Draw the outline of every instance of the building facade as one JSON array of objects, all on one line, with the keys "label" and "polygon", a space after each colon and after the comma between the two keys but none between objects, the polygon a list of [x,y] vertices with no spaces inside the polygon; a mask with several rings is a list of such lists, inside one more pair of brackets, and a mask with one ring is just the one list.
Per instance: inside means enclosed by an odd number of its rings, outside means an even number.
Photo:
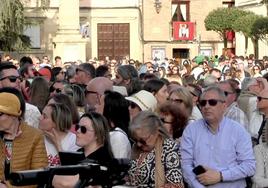
[{"label": "building facade", "polygon": [[[268,5],[265,4],[263,0],[235,0],[235,6],[244,10],[251,11],[258,15],[267,16],[267,7]],[[249,38],[248,41],[248,48],[246,52],[245,47],[245,36],[240,33],[236,33],[236,53],[240,55],[248,56],[250,54],[254,54],[254,49],[252,41]],[[259,44],[259,58],[261,58],[268,55],[268,49],[267,42],[261,41],[260,39]]]},{"label": "building facade", "polygon": [[[85,55],[80,59],[84,61],[95,58],[99,59],[103,59],[108,56],[111,59],[131,58],[143,62],[154,60],[163,60],[165,57],[185,59],[192,58],[199,54],[210,55],[222,54],[223,43],[218,34],[212,31],[206,31],[204,21],[209,12],[214,9],[234,3],[234,0],[132,0],[79,0],[79,22],[81,43],[85,43],[85,49],[78,48],[72,43],[69,34],[62,35],[64,41],[68,41],[65,45],[55,40],[56,36],[63,32],[68,33],[68,30],[61,26],[61,21],[68,25],[68,20],[72,19],[73,13],[75,10],[70,3],[67,10],[60,9],[64,0],[50,0],[50,3],[46,9],[35,9],[38,4],[39,0],[24,0],[25,10],[25,14],[28,20],[32,20],[35,24],[26,28],[25,33],[31,37],[32,41],[32,49],[22,53],[27,54],[32,54],[37,56],[48,55],[51,59],[57,56],[61,56],[64,61],[74,61],[79,55],[78,50],[85,50]],[[59,10],[64,12],[59,14]],[[59,45],[63,45],[60,49]]]}]

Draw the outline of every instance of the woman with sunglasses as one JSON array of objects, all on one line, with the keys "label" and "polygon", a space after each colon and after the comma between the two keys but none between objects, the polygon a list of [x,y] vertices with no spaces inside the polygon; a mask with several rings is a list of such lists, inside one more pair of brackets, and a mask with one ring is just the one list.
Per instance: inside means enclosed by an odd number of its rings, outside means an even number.
[{"label": "woman with sunglasses", "polygon": [[72,125],[72,116],[70,110],[67,106],[63,104],[56,103],[54,104],[48,104],[43,110],[42,114],[40,118],[39,128],[44,132],[45,136],[45,143],[48,156],[49,164],[51,166],[56,166],[60,164],[60,162],[58,152],[63,151],[78,151],[76,150],[80,148],[75,144],[76,136],[76,135],[70,131],[70,129]]},{"label": "woman with sunglasses", "polygon": [[141,111],[133,120],[129,128],[132,137],[135,142],[132,149],[132,161],[127,180],[127,184],[137,187],[164,187],[177,188],[184,187],[181,169],[180,165],[179,148],[177,144],[171,139],[169,137],[160,119],[157,115],[152,112],[146,111]]},{"label": "woman with sunglasses", "polygon": [[[105,117],[95,112],[91,112],[83,115],[82,116],[79,121],[79,124],[76,125],[76,144],[82,148],[77,151],[82,151],[87,159],[93,160],[102,165],[107,165],[112,161],[113,157],[111,150],[109,139],[109,126],[107,121]],[[78,179],[78,175],[76,176],[57,176],[53,181],[53,185],[55,188],[74,187]],[[105,181],[103,178],[101,181]]]}]

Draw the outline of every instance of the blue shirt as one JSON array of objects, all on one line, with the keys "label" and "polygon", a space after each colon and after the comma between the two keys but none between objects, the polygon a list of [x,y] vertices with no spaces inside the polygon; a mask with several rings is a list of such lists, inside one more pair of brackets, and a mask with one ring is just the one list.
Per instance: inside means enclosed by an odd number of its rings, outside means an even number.
[{"label": "blue shirt", "polygon": [[181,143],[182,168],[184,177],[189,186],[194,188],[205,187],[204,185],[200,184],[195,175],[192,171],[194,167],[200,165],[222,172],[223,182],[208,186],[206,187],[217,188],[245,188],[246,186],[245,177],[254,175],[256,166],[250,136],[240,124],[228,118],[223,118],[216,133],[213,133],[204,119],[197,120],[186,127],[183,134]]}]

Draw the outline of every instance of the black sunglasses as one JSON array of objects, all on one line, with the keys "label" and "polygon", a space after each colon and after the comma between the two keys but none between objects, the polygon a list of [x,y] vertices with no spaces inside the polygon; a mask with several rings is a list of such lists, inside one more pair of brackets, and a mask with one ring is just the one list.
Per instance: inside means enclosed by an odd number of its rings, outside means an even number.
[{"label": "black sunglasses", "polygon": [[84,134],[88,131],[94,132],[92,131],[94,130],[90,130],[86,128],[86,127],[82,125],[76,124],[75,127],[75,131],[78,131],[80,128],[81,133]]},{"label": "black sunglasses", "polygon": [[19,76],[8,76],[0,78],[0,82],[1,81],[5,79],[9,79],[9,81],[13,83],[17,81],[18,78],[21,82],[22,80],[23,79]]},{"label": "black sunglasses", "polygon": [[52,87],[50,89],[50,93],[54,92],[55,90],[56,92],[57,93],[61,93],[61,89]]},{"label": "black sunglasses", "polygon": [[257,96],[258,101],[262,101],[260,100],[264,99],[268,100],[268,98],[265,97]]},{"label": "black sunglasses", "polygon": [[204,107],[205,105],[206,107],[207,101],[210,106],[215,106],[219,103],[218,102],[224,103],[224,101],[222,100],[210,99],[208,100],[200,100],[199,102],[200,106]]}]

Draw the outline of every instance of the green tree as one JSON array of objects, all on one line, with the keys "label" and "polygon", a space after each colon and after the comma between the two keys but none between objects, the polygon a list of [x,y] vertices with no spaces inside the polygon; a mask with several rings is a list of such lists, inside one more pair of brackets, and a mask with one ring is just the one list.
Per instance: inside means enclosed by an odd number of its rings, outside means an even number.
[{"label": "green tree", "polygon": [[[258,56],[258,54],[258,41],[261,40],[266,41],[267,43],[268,26],[268,17],[261,17],[257,19],[252,26],[251,33],[252,39],[255,43],[254,46],[255,44],[257,48],[256,50]],[[257,55],[257,59],[258,57]]]},{"label": "green tree", "polygon": [[[27,36],[23,34],[25,28],[27,24],[26,25],[26,20],[24,14],[24,8],[22,3],[21,0],[1,0],[0,13],[0,50],[7,51],[12,51],[24,49],[30,47],[30,38]],[[51,0],[39,0],[40,6],[37,2],[36,8],[44,8],[48,6],[50,1]]]},{"label": "green tree", "polygon": [[24,12],[23,14],[24,9],[22,3],[18,0],[4,0],[6,1],[1,1],[0,12],[0,49],[6,51],[11,51],[21,49],[29,46],[30,44],[30,40],[28,36],[23,35],[24,23],[25,25]]},{"label": "green tree", "polygon": [[233,29],[237,32],[242,32],[245,37],[245,52],[247,52],[248,46],[248,38],[251,38],[254,48],[254,52],[256,59],[258,56],[258,42],[259,38],[258,34],[254,33],[253,30],[253,26],[258,19],[262,18],[263,17],[252,12],[248,12],[248,14],[244,16],[239,17],[234,23],[233,25]]},{"label": "green tree", "polygon": [[205,26],[208,31],[212,30],[213,31],[217,32],[220,35],[224,42],[224,48],[227,48],[227,43],[226,32],[229,31],[233,30],[233,24],[238,17],[243,16],[247,14],[247,12],[237,8],[219,8],[210,12],[205,19]]}]

